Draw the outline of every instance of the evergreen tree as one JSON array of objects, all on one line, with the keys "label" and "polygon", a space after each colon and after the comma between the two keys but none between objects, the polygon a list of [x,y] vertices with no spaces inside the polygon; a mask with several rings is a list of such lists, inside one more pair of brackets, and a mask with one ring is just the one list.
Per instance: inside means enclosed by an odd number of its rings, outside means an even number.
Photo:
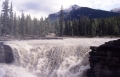
[{"label": "evergreen tree", "polygon": [[68,36],[72,35],[71,34],[71,17],[69,13],[69,15],[68,26]]},{"label": "evergreen tree", "polygon": [[45,28],[45,24],[42,16],[40,19],[40,24],[39,22],[40,26],[39,24],[40,28],[39,26],[40,30],[39,28],[41,35],[39,36],[43,36],[42,37],[46,35]]},{"label": "evergreen tree", "polygon": [[38,22],[37,18],[34,18],[33,21],[33,26],[34,24],[33,31],[33,35],[36,35],[36,37],[39,33]]},{"label": "evergreen tree", "polygon": [[52,26],[55,26],[55,34],[59,35],[60,33],[60,26],[58,18],[56,21],[52,23]]},{"label": "evergreen tree", "polygon": [[2,24],[2,19],[0,15],[0,34],[1,36]]},{"label": "evergreen tree", "polygon": [[73,23],[73,35],[78,36],[78,21],[75,19],[74,18],[72,25]]},{"label": "evergreen tree", "polygon": [[16,14],[15,12],[14,17],[13,30],[14,31],[13,34],[15,37],[18,33],[17,30],[18,32],[17,28],[18,26],[17,21]]},{"label": "evergreen tree", "polygon": [[25,23],[26,27],[25,25],[26,29],[25,27],[26,31],[26,35],[28,35],[28,36],[32,34],[32,23],[31,16],[29,15],[26,16],[26,22]]},{"label": "evergreen tree", "polygon": [[66,21],[65,24],[64,35],[68,35],[68,21]]},{"label": "evergreen tree", "polygon": [[52,26],[49,18],[50,17],[46,18],[45,22],[46,20],[47,30],[48,33],[52,33],[55,32],[55,26]]},{"label": "evergreen tree", "polygon": [[74,36],[73,31],[73,23],[74,22],[70,21],[70,36]]},{"label": "evergreen tree", "polygon": [[64,31],[63,28],[63,21],[64,23],[63,18],[63,6],[61,6],[60,15],[60,23],[59,21],[60,25],[60,30],[59,34],[60,32],[59,36],[63,36]]},{"label": "evergreen tree", "polygon": [[[9,0],[5,0],[2,5],[2,8],[0,20],[0,35],[6,36],[7,35],[17,36],[20,35],[23,37],[29,36],[33,37],[45,36],[49,33],[53,33],[57,34],[57,35],[62,37],[63,35],[70,36],[82,36],[89,37],[101,36],[99,37],[106,36],[120,36],[120,16],[106,18],[102,18],[96,19],[89,18],[83,15],[79,15],[79,19],[77,19],[71,18],[70,13],[68,16],[66,21],[64,21],[64,17],[63,8],[61,5],[60,16],[60,18],[55,21],[52,22],[48,19],[50,18],[45,18],[45,21],[43,17],[41,17],[39,21],[37,18],[31,19],[31,16],[29,15],[25,16],[23,12],[22,13],[21,18],[20,16],[16,17],[16,13],[14,14],[13,15],[13,10],[12,1],[10,7],[9,6]],[[71,20],[72,19],[74,20]]]},{"label": "evergreen tree", "polygon": [[2,21],[3,22],[1,22],[3,26],[2,29],[2,35],[5,35],[10,34],[10,27],[8,21],[9,23],[9,1],[7,0],[5,0],[2,5],[2,19],[1,17]]},{"label": "evergreen tree", "polygon": [[12,1],[11,4],[9,12],[10,18],[9,16],[10,21],[9,19],[10,23],[10,25],[9,23],[10,27],[10,33],[12,36],[14,31],[13,26],[13,12]]},{"label": "evergreen tree", "polygon": [[23,11],[22,13],[20,23],[20,35],[23,37],[25,37],[25,32],[26,34],[25,27],[25,17]]}]

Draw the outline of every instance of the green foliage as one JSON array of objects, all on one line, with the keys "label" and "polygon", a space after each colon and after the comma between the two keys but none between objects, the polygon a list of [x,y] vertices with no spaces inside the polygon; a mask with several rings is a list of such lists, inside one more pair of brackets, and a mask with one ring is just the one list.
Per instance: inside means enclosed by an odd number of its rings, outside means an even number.
[{"label": "green foliage", "polygon": [[[69,36],[76,36],[89,37],[93,37],[100,36],[98,37],[108,36],[112,36],[119,37],[120,35],[120,16],[112,17],[108,18],[92,19],[82,15],[81,16],[79,19],[75,19],[71,20],[70,19],[66,21],[65,22],[65,28],[63,29],[64,35]],[[54,23],[58,23],[56,22],[58,21],[54,22]],[[57,27],[56,29],[58,30]]]},{"label": "green foliage", "polygon": [[42,16],[40,19],[34,18],[32,19],[30,15],[24,15],[23,11],[21,15],[21,16],[16,17],[16,12],[14,15],[13,12],[12,2],[9,8],[9,1],[7,0],[5,0],[2,5],[2,11],[0,19],[0,35],[4,36],[7,35],[13,36],[16,37],[20,36],[23,37],[41,37],[45,36],[50,33],[54,33],[59,36],[61,36],[61,37],[65,35],[66,36],[76,36],[89,37],[93,37],[100,36],[98,37],[109,36],[115,36],[119,37],[120,35],[120,16],[107,18],[93,19],[90,18],[83,15],[79,15],[79,19],[75,19],[71,20],[71,16],[69,14],[69,20],[64,20],[63,8],[61,6],[60,15],[60,19],[56,19],[56,21],[52,22],[50,22],[49,18],[45,18],[45,20]]},{"label": "green foliage", "polygon": [[1,29],[2,35],[10,34],[10,30],[9,19],[10,18],[9,11],[9,1],[7,0],[5,0],[2,5],[2,12],[1,17],[2,21],[1,22],[3,26],[2,27],[2,31]]},{"label": "green foliage", "polygon": [[64,23],[63,19],[64,21],[63,14],[63,7],[61,6],[60,14],[60,18],[59,22],[60,26],[60,30],[59,34],[60,32],[59,36],[63,36],[64,30]]}]

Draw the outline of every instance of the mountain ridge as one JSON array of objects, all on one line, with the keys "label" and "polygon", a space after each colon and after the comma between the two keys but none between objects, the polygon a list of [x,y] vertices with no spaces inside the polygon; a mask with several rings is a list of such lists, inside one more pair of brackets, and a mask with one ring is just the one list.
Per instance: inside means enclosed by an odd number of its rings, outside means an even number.
[{"label": "mountain ridge", "polygon": [[111,10],[111,12],[120,13],[120,6],[119,8],[115,8]]},{"label": "mountain ridge", "polygon": [[[115,16],[120,15],[119,13],[108,11],[97,9],[95,9],[87,7],[82,7],[75,4],[76,5],[72,5],[68,8],[67,9],[63,9],[64,19],[67,20],[70,18],[69,16],[71,16],[71,20],[72,19],[76,19],[81,18],[79,17],[83,15],[86,16],[90,18],[105,18]],[[52,14],[48,14],[50,15],[48,16],[51,21],[55,21],[53,20],[59,19],[60,15],[60,11]]]}]

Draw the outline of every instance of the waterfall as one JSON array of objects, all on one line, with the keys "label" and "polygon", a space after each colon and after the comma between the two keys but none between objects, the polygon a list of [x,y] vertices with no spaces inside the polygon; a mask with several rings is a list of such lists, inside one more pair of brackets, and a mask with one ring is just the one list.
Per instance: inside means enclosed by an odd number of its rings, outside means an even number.
[{"label": "waterfall", "polygon": [[0,64],[0,77],[86,77],[87,69],[89,69],[89,55],[90,47],[91,45],[98,46],[103,43],[110,40],[114,40],[112,39],[65,39],[61,40],[35,40],[17,41],[9,41],[4,43],[12,48],[12,52],[14,56],[15,59],[13,63],[11,64],[6,64],[4,63]]}]

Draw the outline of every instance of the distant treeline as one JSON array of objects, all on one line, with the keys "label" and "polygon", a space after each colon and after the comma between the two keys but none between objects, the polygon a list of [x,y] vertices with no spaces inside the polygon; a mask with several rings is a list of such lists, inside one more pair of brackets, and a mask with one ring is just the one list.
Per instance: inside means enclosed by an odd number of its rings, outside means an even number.
[{"label": "distant treeline", "polygon": [[[75,19],[71,20],[70,14],[69,16],[69,20],[64,21],[63,18],[64,20],[63,13],[63,9],[61,8],[60,14],[60,23],[56,25],[60,26],[60,29],[56,31],[62,32],[62,34],[62,35],[61,34],[61,33],[59,33],[61,37],[62,36],[77,36],[89,37],[93,37],[100,36],[98,37],[109,36],[107,37],[111,36],[118,37],[120,36],[120,16],[111,17],[107,18],[101,18],[97,19],[97,18],[92,19],[94,18],[89,18],[83,15],[80,16],[79,19]],[[58,23],[59,21],[57,20],[56,19],[55,23]],[[59,31],[60,30],[62,31]]]},{"label": "distant treeline", "polygon": [[61,8],[60,14],[60,18],[53,22],[50,21],[49,18],[45,18],[44,20],[42,16],[40,19],[34,18],[32,19],[30,15],[26,15],[26,17],[23,12],[22,12],[21,16],[16,16],[16,13],[13,14],[13,11],[12,2],[10,6],[9,5],[9,1],[7,0],[5,0],[2,5],[2,8],[0,20],[0,35],[3,36],[10,35],[8,36],[19,37],[42,37],[48,35],[50,33],[54,33],[58,36],[79,36],[90,37],[101,36],[99,37],[106,36],[115,36],[119,37],[120,35],[120,16],[108,18],[95,19],[91,19],[87,17],[82,15],[79,19],[75,19],[71,20],[70,18],[72,17],[69,17],[69,20],[64,21],[63,8]]},{"label": "distant treeline", "polygon": [[[99,37],[106,36],[114,36],[119,37],[120,35],[120,16],[107,18],[93,19],[91,19],[85,16],[81,16],[79,19],[69,20],[63,22],[63,26],[64,34],[62,35],[71,36],[79,36],[92,37],[101,36]],[[58,22],[57,20],[56,22]]]},{"label": "distant treeline", "polygon": [[23,12],[22,12],[21,16],[16,16],[16,13],[13,14],[13,10],[12,3],[11,1],[11,5],[9,5],[9,1],[7,0],[5,0],[2,5],[2,8],[0,20],[0,34],[1,36],[5,36],[8,35],[6,36],[21,37],[42,37],[48,34],[49,33],[54,33],[55,31],[54,26],[52,26],[48,18],[45,18],[45,19],[42,17],[40,17],[40,19],[35,18],[31,18],[31,17],[32,16],[28,15],[25,16]]}]

